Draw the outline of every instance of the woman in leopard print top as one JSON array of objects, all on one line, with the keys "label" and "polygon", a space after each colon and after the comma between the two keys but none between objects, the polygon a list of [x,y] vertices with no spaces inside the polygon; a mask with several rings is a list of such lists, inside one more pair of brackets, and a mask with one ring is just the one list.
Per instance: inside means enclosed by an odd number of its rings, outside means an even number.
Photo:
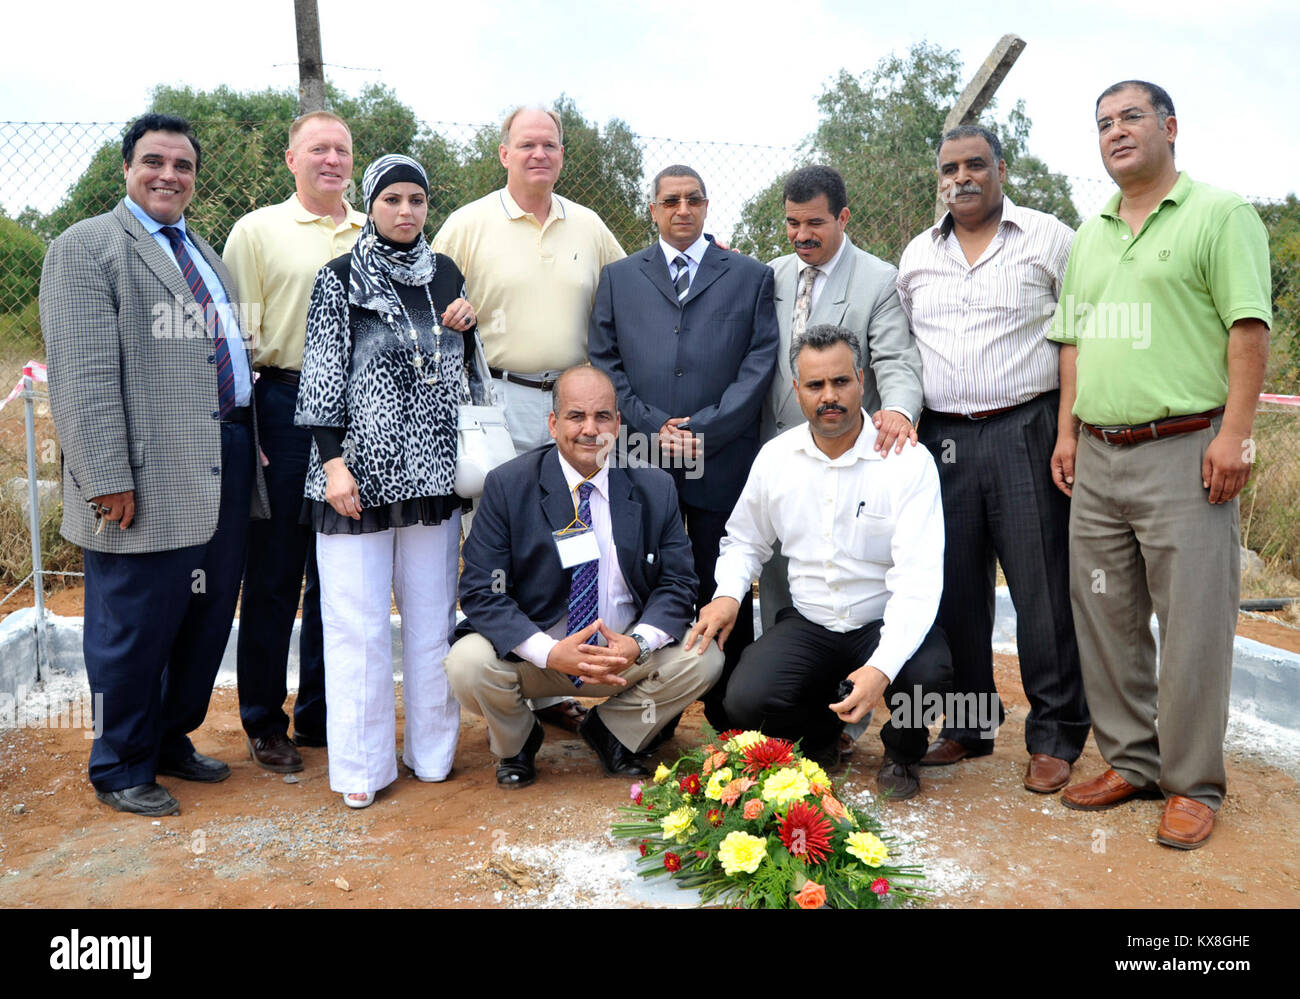
[{"label": "woman in leopard print top", "polygon": [[452,768],[459,728],[459,708],[442,669],[454,623],[460,516],[469,503],[454,495],[457,406],[476,341],[475,322],[458,268],[448,256],[432,254],[424,238],[428,185],[423,169],[407,156],[384,156],[366,168],[362,187],[370,219],[352,252],[332,261],[319,271],[309,307],[304,358],[295,422],[312,429],[314,439],[305,491],[304,519],[316,529],[324,632],[330,784],[351,808],[364,807],[395,778],[395,712],[389,618],[390,600],[395,597],[402,623],[405,732],[402,760],[418,779],[444,781]]}]

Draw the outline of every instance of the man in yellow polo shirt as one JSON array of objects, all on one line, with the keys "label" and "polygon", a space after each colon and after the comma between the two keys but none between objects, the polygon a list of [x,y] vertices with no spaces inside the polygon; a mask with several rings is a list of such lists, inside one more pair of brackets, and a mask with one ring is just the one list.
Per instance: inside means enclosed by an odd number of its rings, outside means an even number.
[{"label": "man in yellow polo shirt", "polygon": [[[350,250],[367,218],[347,204],[342,195],[353,175],[352,142],[346,122],[329,112],[312,112],[298,118],[290,127],[286,162],[295,179],[295,193],[283,203],[255,210],[236,221],[222,254],[249,309],[255,367],[261,372],[255,386],[261,446],[268,461],[264,471],[271,503],[271,519],[252,523],[242,594],[237,662],[240,711],[252,758],[262,767],[277,772],[299,771],[304,766],[296,745],[325,746],[326,714],[321,616],[313,530],[299,523],[312,436],[293,422],[309,300],[317,272],[328,261]],[[294,712],[294,742],[288,741],[288,719],[284,711],[287,656],[301,591],[303,595],[298,691]]]},{"label": "man in yellow polo shirt", "polygon": [[499,156],[508,176],[505,187],[452,212],[433,240],[433,249],[451,256],[464,274],[469,297],[480,318],[479,330],[499,396],[505,403],[511,434],[519,453],[550,442],[547,421],[552,381],[564,369],[587,362],[587,326],[601,269],[626,254],[595,212],[553,193],[563,162],[562,122],[556,112],[519,107],[504,120]]},{"label": "man in yellow polo shirt", "polygon": [[[602,220],[591,210],[553,193],[563,162],[563,125],[555,111],[518,107],[503,121],[499,157],[507,175],[506,186],[451,213],[433,240],[433,249],[451,257],[464,273],[468,295],[480,319],[479,331],[499,399],[503,404],[517,454],[551,443],[547,420],[554,381],[565,369],[587,362],[587,325],[601,269],[626,254]],[[545,698],[534,702],[539,717],[576,733],[584,712],[573,699]]]},{"label": "man in yellow polo shirt", "polygon": [[[1099,749],[1110,768],[1099,777],[1067,787],[1061,799],[1070,808],[1099,811],[1138,796],[1166,798],[1157,838],[1163,845],[1192,850],[1208,841],[1227,786],[1222,749],[1226,726],[1239,589],[1239,495],[1255,457],[1250,435],[1266,364],[1271,304],[1267,232],[1253,207],[1236,195],[1194,181],[1173,163],[1177,123],[1168,93],[1152,83],[1130,80],[1105,89],[1095,106],[1101,156],[1119,191],[1076,235],[1050,336],[1060,342],[1061,399],[1052,469],[1055,482],[1072,500],[1070,530],[1071,594],[1087,700]],[[1160,622],[1160,661],[1148,625],[1153,606]]]}]

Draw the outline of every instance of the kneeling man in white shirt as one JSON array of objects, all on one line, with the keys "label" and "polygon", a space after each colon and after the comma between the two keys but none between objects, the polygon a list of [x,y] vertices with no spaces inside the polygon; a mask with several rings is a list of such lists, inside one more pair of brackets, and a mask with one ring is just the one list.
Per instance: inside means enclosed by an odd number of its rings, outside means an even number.
[{"label": "kneeling man in white shirt", "polygon": [[[746,650],[729,682],[723,705],[731,724],[802,743],[804,754],[833,765],[842,726],[863,719],[884,696],[891,715],[881,729],[885,760],[876,780],[881,791],[897,801],[919,792],[918,762],[927,749],[928,733],[921,708],[951,689],[951,660],[947,643],[935,620],[943,583],[944,528],[938,474],[928,450],[911,446],[887,457],[873,449],[876,431],[862,409],[863,380],[856,334],[842,327],[817,324],[791,342],[790,361],[801,410],[809,422],[783,433],[762,447],[727,526],[716,567],[716,598],[703,608],[684,645],[704,650],[714,638],[724,644],[737,618],[739,605],[778,541],[788,558],[792,606],[781,612],[773,628]],[[842,698],[837,692],[845,679],[853,690]]]}]

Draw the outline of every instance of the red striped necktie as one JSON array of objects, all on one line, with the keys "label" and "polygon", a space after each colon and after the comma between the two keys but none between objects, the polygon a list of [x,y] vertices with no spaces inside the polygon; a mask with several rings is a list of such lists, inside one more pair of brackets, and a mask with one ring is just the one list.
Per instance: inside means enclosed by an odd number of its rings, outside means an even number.
[{"label": "red striped necktie", "polygon": [[218,380],[219,417],[224,419],[235,407],[235,392],[233,366],[228,342],[214,302],[193,260],[185,247],[182,231],[172,226],[163,226],[160,231],[167,237],[185,280],[199,306],[203,311],[206,327],[215,344],[215,358]]}]

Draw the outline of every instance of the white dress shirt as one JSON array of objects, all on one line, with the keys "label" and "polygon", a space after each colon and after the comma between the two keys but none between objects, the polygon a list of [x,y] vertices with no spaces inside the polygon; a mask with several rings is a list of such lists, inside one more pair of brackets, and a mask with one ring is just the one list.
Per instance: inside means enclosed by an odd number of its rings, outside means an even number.
[{"label": "white dress shirt", "polygon": [[1018,405],[1059,386],[1058,345],[1046,339],[1056,307],[1074,233],[1054,216],[1018,206],[1004,197],[1001,222],[994,237],[974,264],[969,264],[954,230],[951,215],[913,239],[900,257],[897,287],[922,357],[924,405],[933,411],[965,415]]},{"label": "white dress shirt", "polygon": [[679,255],[683,255],[687,258],[690,281],[693,284],[704,254],[708,246],[708,241],[703,234],[685,250],[678,250],[660,238],[659,243],[661,250],[664,254],[668,268],[670,279],[675,276],[674,262]]},{"label": "white dress shirt", "polygon": [[[609,503],[608,465],[604,465],[590,480],[593,487],[588,499],[592,522],[590,526],[595,534],[600,554],[598,569],[598,617],[610,631],[624,633],[635,618],[636,601],[619,567],[617,551],[613,542]],[[567,633],[567,616],[546,632],[538,631],[512,650],[519,656],[539,668],[545,668],[551,650]],[[630,633],[640,635],[651,650],[657,650],[672,641],[671,636],[649,624],[637,623]],[[586,479],[560,455],[556,454],[573,498],[576,518],[578,486]],[[605,644],[602,636],[598,633],[586,644]]]},{"label": "white dress shirt", "polygon": [[832,631],[844,633],[883,619],[879,645],[867,662],[892,680],[921,644],[935,621],[943,583],[944,526],[937,470],[927,449],[910,446],[886,459],[872,449],[878,434],[863,412],[863,427],[851,450],[832,460],[818,448],[806,423],[782,433],[759,450],[741,497],[728,520],[715,571],[716,595],[742,599],[778,540],[789,561],[790,591],[795,609],[805,618]]}]

